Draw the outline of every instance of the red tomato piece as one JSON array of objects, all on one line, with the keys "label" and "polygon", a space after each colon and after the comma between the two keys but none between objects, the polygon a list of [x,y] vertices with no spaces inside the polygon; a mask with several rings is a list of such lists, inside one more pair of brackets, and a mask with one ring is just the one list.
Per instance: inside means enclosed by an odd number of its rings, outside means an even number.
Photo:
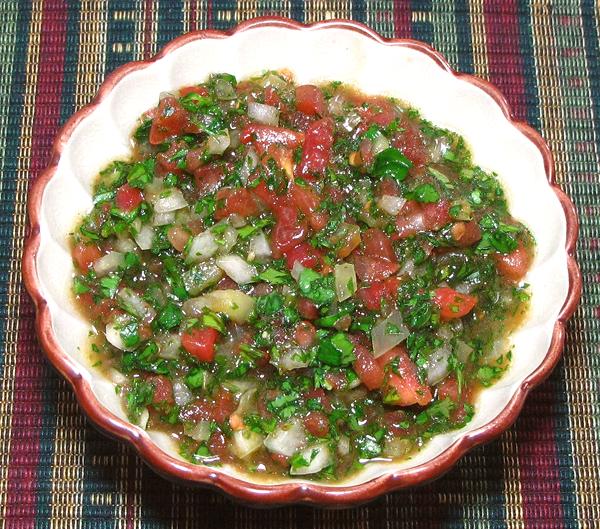
[{"label": "red tomato piece", "polygon": [[313,175],[323,175],[331,156],[331,150],[333,142],[334,121],[330,118],[324,118],[312,123],[307,130],[301,161],[299,165],[299,174],[305,177]]},{"label": "red tomato piece", "polygon": [[286,146],[291,148],[295,148],[301,145],[304,140],[304,135],[305,134],[281,127],[253,123],[250,123],[243,129],[239,140],[244,144],[252,143],[260,155],[264,154],[271,145],[277,144]]},{"label": "red tomato piece", "polygon": [[319,311],[316,305],[312,302],[306,298],[299,298],[297,304],[298,311],[302,317],[308,320],[313,320],[319,318]]},{"label": "red tomato piece", "polygon": [[368,128],[368,125],[375,124],[386,127],[397,117],[397,113],[392,103],[390,103],[387,99],[380,97],[375,97],[367,99],[367,107],[359,111],[363,117],[366,126],[365,129]]},{"label": "red tomato piece", "polygon": [[392,262],[384,258],[359,255],[355,255],[354,258],[355,271],[358,278],[362,281],[372,283],[384,280],[398,271],[399,267],[398,262]]},{"label": "red tomato piece", "polygon": [[316,437],[325,437],[329,432],[329,421],[327,416],[323,412],[317,411],[310,411],[304,419],[304,425],[307,431],[312,435]]},{"label": "red tomato piece", "polygon": [[432,394],[430,388],[420,382],[416,366],[409,357],[403,346],[398,346],[378,357],[376,360],[380,367],[385,369],[389,365],[385,380],[383,384],[382,391],[387,403],[403,406],[410,406],[416,404],[423,406],[432,401]]},{"label": "red tomato piece", "polygon": [[115,199],[115,203],[118,209],[129,212],[134,210],[140,205],[144,198],[141,190],[133,187],[126,183],[117,189]]},{"label": "red tomato piece", "polygon": [[317,87],[313,85],[301,85],[296,88],[296,108],[301,112],[308,115],[316,115],[323,116],[327,113],[327,108],[322,91]]},{"label": "red tomato piece", "polygon": [[392,277],[384,281],[374,283],[369,286],[358,289],[357,294],[364,304],[367,309],[375,311],[380,310],[382,301],[383,299],[390,301],[394,300],[397,295],[400,280],[396,277]]},{"label": "red tomato piece", "polygon": [[155,375],[147,377],[146,381],[150,383],[154,388],[154,393],[152,403],[156,405],[162,404],[166,404],[170,405],[174,404],[173,388],[170,379],[163,375]]},{"label": "red tomato piece", "polygon": [[275,192],[269,190],[264,180],[261,180],[258,185],[254,188],[253,192],[269,209],[273,210],[279,203],[279,199]]},{"label": "red tomato piece", "polygon": [[279,107],[281,103],[281,99],[276,91],[272,86],[268,86],[264,91],[264,100],[265,104],[272,106]]},{"label": "red tomato piece", "polygon": [[294,339],[299,346],[306,348],[312,345],[314,341],[316,333],[316,328],[310,322],[306,321],[300,321],[296,326],[294,330]]},{"label": "red tomato piece", "polygon": [[228,418],[235,410],[237,406],[233,397],[232,393],[223,389],[220,389],[215,398],[213,410],[213,418],[218,422],[222,422]]},{"label": "red tomato piece", "polygon": [[449,287],[442,287],[435,290],[433,301],[440,309],[440,316],[443,321],[459,318],[469,313],[474,307],[478,301],[478,297],[460,293]]},{"label": "red tomato piece", "polygon": [[423,212],[418,202],[410,200],[407,201],[399,212],[396,218],[396,227],[399,238],[404,239],[415,235],[420,232],[426,230]]},{"label": "red tomato piece", "polygon": [[384,381],[385,374],[383,369],[375,360],[371,352],[365,347],[361,345],[355,344],[354,351],[356,359],[353,363],[353,367],[361,381],[370,391],[381,387]]},{"label": "red tomato piece", "polygon": [[429,159],[428,151],[422,138],[419,128],[414,122],[407,120],[402,120],[400,127],[404,130],[391,139],[392,146],[400,150],[412,162],[415,167],[425,164]]},{"label": "red tomato piece", "polygon": [[305,219],[298,219],[297,209],[292,206],[283,204],[278,204],[275,211],[277,221],[271,233],[271,239],[273,255],[276,258],[280,258],[287,252],[298,245],[308,237],[308,226]]},{"label": "red tomato piece", "polygon": [[322,388],[315,388],[304,393],[304,400],[307,401],[310,399],[315,399],[319,401],[324,410],[328,412],[331,411],[332,407],[330,399]]},{"label": "red tomato piece", "polygon": [[201,166],[194,171],[194,178],[196,186],[202,195],[215,191],[224,177],[224,166],[209,164]]},{"label": "red tomato piece", "polygon": [[462,247],[468,247],[479,241],[481,238],[481,230],[477,222],[472,220],[467,222],[455,222],[451,230],[451,235],[457,246]]},{"label": "red tomato piece", "polygon": [[197,94],[204,97],[209,95],[209,93],[208,89],[202,86],[186,86],[188,87],[184,87],[179,90],[180,96],[183,97],[191,93]]},{"label": "red tomato piece", "polygon": [[458,384],[455,375],[451,374],[437,385],[437,399],[442,400],[448,398],[456,403],[456,407],[451,411],[450,420],[454,422],[460,422],[464,420],[467,412],[464,405],[470,403],[471,393],[468,386],[462,386],[460,394],[458,390]]},{"label": "red tomato piece", "polygon": [[177,251],[182,252],[184,249],[191,236],[190,232],[180,226],[173,226],[167,231],[167,236],[171,244]]},{"label": "red tomato piece", "polygon": [[293,202],[299,210],[307,216],[310,224],[313,229],[318,231],[324,228],[328,221],[328,214],[318,210],[321,202],[316,192],[308,186],[301,186],[296,184],[292,184],[290,192],[291,198]]},{"label": "red tomato piece", "polygon": [[396,256],[390,239],[382,230],[375,228],[369,228],[364,233],[362,237],[362,248],[364,255],[383,258],[396,263]]},{"label": "red tomato piece", "polygon": [[72,256],[78,268],[83,271],[87,271],[92,266],[94,262],[102,256],[102,253],[98,246],[91,244],[78,243],[73,249]]},{"label": "red tomato piece", "polygon": [[205,328],[199,329],[195,328],[183,333],[181,337],[182,346],[186,351],[199,360],[205,362],[209,362],[213,360],[215,353],[215,344],[219,335],[218,331],[212,328]]},{"label": "red tomato piece", "polygon": [[295,262],[298,262],[305,267],[314,269],[320,265],[323,261],[323,257],[322,253],[307,242],[303,242],[297,246],[287,251],[285,255],[287,267],[291,270],[293,267]]},{"label": "red tomato piece", "polygon": [[445,200],[441,200],[435,203],[427,203],[422,205],[423,219],[426,229],[434,231],[440,229],[449,223],[451,220],[449,212],[450,206],[449,202]]},{"label": "red tomato piece", "polygon": [[216,196],[218,205],[215,213],[215,217],[218,221],[234,213],[246,217],[256,216],[260,213],[260,209],[253,193],[245,188],[238,188],[234,189],[226,188],[218,191]]},{"label": "red tomato piece", "polygon": [[532,262],[532,256],[522,244],[518,244],[520,245],[512,252],[508,254],[502,254],[498,253],[494,255],[497,269],[500,275],[511,281],[516,282],[520,281],[526,274]]},{"label": "red tomato piece", "polygon": [[156,115],[153,120],[149,136],[149,142],[153,145],[158,145],[170,137],[187,132],[191,133],[195,133],[199,132],[198,127],[191,122],[187,111],[183,109],[176,98],[169,96],[162,99],[159,103]]}]

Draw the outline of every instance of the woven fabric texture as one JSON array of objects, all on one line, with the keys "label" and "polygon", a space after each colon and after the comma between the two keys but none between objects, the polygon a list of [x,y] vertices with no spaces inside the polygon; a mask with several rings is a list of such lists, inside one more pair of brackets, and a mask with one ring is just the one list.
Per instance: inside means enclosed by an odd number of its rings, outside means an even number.
[{"label": "woven fabric texture", "polygon": [[[600,219],[600,104],[599,5],[592,0],[311,0],[304,2],[296,0],[0,0],[0,303],[0,519],[4,527],[110,528],[211,527],[243,529],[271,527],[368,528],[600,528],[600,323]],[[150,57],[168,41],[186,31],[205,28],[224,29],[251,17],[277,13],[306,23],[331,18],[351,18],[364,22],[387,37],[412,37],[433,44],[458,69],[491,80],[504,92],[516,114],[542,132],[556,156],[558,180],[577,205],[581,222],[578,256],[585,280],[583,301],[570,324],[564,358],[548,381],[531,394],[517,424],[496,441],[468,453],[448,475],[422,488],[390,494],[364,507],[339,512],[298,507],[261,511],[238,506],[216,493],[172,485],[150,471],[127,445],[103,438],[83,417],[68,386],[45,361],[35,337],[33,305],[24,290],[19,272],[26,229],[26,191],[48,162],[51,142],[62,122],[93,97],[106,74],[125,62]]]}]

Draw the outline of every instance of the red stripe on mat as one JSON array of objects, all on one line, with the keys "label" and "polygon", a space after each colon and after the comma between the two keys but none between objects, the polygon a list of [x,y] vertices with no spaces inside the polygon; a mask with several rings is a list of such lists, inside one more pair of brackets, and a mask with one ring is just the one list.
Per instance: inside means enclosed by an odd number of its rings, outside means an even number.
[{"label": "red stripe on mat", "polygon": [[394,3],[394,18],[395,38],[412,38],[412,31],[411,16],[412,18],[411,4],[410,0],[396,0]]},{"label": "red stripe on mat", "polygon": [[[40,438],[42,423],[45,362],[34,338],[35,332],[33,327],[34,313],[31,301],[22,289],[20,295],[19,327],[13,397],[13,411],[10,434],[11,440],[7,485],[5,519],[10,524],[18,525],[22,529],[34,527],[36,520],[36,507],[37,469],[40,462]],[[59,126],[67,25],[67,7],[65,1],[53,0],[45,3],[41,27],[39,64],[34,106],[34,116],[29,173],[33,179],[41,172],[48,161],[52,140]],[[49,465],[52,461],[43,461],[42,464]]]},{"label": "red stripe on mat", "polygon": [[[561,502],[559,468],[554,421],[550,415],[544,416],[544,412],[553,406],[552,402],[541,403],[544,396],[548,397],[549,388],[547,386],[531,394],[528,400],[521,418],[517,424],[518,455],[523,507],[523,516],[526,528],[540,529],[540,519],[552,520],[552,527],[558,529],[564,527],[564,514]],[[491,82],[498,86],[507,98],[516,116],[520,119],[525,119],[527,114],[527,104],[525,94],[524,66],[521,53],[518,8],[516,0],[484,0],[484,9],[488,60]],[[554,397],[550,394],[548,400],[552,401]]]}]

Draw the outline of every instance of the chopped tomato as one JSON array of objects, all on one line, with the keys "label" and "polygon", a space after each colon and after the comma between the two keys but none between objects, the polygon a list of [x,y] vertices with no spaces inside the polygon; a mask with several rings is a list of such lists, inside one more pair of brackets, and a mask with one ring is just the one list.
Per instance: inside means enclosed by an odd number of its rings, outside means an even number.
[{"label": "chopped tomato", "polygon": [[500,275],[514,282],[520,281],[526,274],[532,262],[532,256],[528,250],[521,244],[513,251],[507,254],[494,254],[497,269]]},{"label": "chopped tomato", "polygon": [[215,213],[215,217],[218,221],[234,213],[246,217],[256,216],[260,213],[260,209],[253,193],[245,188],[223,188],[218,191],[216,196],[218,206]]},{"label": "chopped tomato", "polygon": [[390,301],[394,300],[397,295],[400,281],[397,277],[392,277],[384,281],[374,283],[367,287],[358,289],[357,293],[358,297],[362,300],[366,308],[370,310],[376,311],[381,308],[381,304],[383,299]]},{"label": "chopped tomato", "polygon": [[329,432],[329,420],[327,416],[323,412],[317,411],[310,411],[304,419],[304,425],[307,431],[312,435],[316,437],[325,437]]},{"label": "chopped tomato", "polygon": [[194,180],[197,188],[202,195],[208,193],[213,192],[218,186],[224,177],[224,168],[220,165],[209,164],[201,166],[194,171]]},{"label": "chopped tomato", "polygon": [[215,353],[215,344],[219,335],[218,331],[212,328],[205,328],[199,329],[195,328],[183,333],[181,337],[182,346],[186,351],[199,360],[205,362],[209,362],[213,360]]},{"label": "chopped tomato", "polygon": [[201,96],[206,96],[210,95],[208,89],[202,86],[186,86],[188,87],[184,87],[179,90],[180,96],[183,97],[191,93],[197,94]]},{"label": "chopped tomato", "polygon": [[460,293],[449,287],[442,287],[435,290],[433,301],[440,309],[440,316],[443,321],[459,318],[469,313],[474,307],[478,301],[478,297]]},{"label": "chopped tomato", "polygon": [[298,345],[304,348],[310,347],[314,343],[316,332],[316,328],[310,322],[306,321],[300,321],[296,326],[294,332],[294,339]]},{"label": "chopped tomato", "polygon": [[361,345],[355,344],[354,351],[356,359],[353,363],[353,367],[361,381],[370,391],[381,387],[384,381],[385,374],[383,369],[375,360],[371,352],[365,347]]},{"label": "chopped tomato", "polygon": [[190,238],[191,235],[189,231],[180,226],[172,226],[167,232],[167,236],[170,243],[177,251],[182,252]]},{"label": "chopped tomato", "polygon": [[303,242],[297,246],[287,251],[285,255],[287,267],[291,270],[293,267],[295,262],[298,262],[308,268],[317,268],[323,261],[323,257],[322,252],[315,248],[307,242]]},{"label": "chopped tomato", "polygon": [[301,212],[308,217],[311,227],[315,230],[320,230],[324,228],[328,221],[328,213],[318,210],[321,202],[318,195],[308,186],[302,186],[295,184],[292,184],[290,192],[292,201]]},{"label": "chopped tomato", "polygon": [[320,403],[324,410],[328,412],[332,410],[332,406],[329,398],[325,392],[322,388],[315,388],[304,393],[304,398],[306,402],[310,399],[315,399]]},{"label": "chopped tomato", "polygon": [[198,126],[193,124],[187,111],[183,109],[176,98],[169,96],[162,99],[159,103],[156,115],[153,119],[149,136],[149,142],[153,145],[157,145],[165,141],[167,138],[184,133],[195,133],[199,132]]},{"label": "chopped tomato", "polygon": [[404,239],[415,235],[421,231],[435,231],[440,229],[450,222],[449,205],[448,201],[444,200],[434,203],[421,204],[415,201],[409,200],[404,205],[396,217],[396,227],[399,238]]},{"label": "chopped tomato", "polygon": [[453,401],[457,406],[451,411],[450,420],[453,422],[459,422],[463,421],[467,413],[464,405],[469,404],[471,396],[470,388],[464,385],[459,393],[458,381],[453,373],[437,385],[437,397],[439,400],[443,400],[447,398]]},{"label": "chopped tomato", "polygon": [[449,212],[450,205],[448,201],[444,200],[441,200],[435,203],[427,203],[422,205],[424,225],[425,224],[425,229],[434,231],[440,229],[449,223],[451,219]]},{"label": "chopped tomato", "polygon": [[384,280],[398,271],[399,267],[398,262],[392,262],[385,258],[360,255],[356,255],[354,258],[355,271],[358,278],[362,281],[372,283]]},{"label": "chopped tomato", "polygon": [[224,389],[220,389],[215,398],[213,412],[213,418],[218,422],[222,422],[230,417],[237,407],[232,393]]},{"label": "chopped tomato", "polygon": [[296,107],[299,111],[309,115],[316,115],[323,116],[327,113],[327,108],[322,91],[317,87],[313,85],[301,85],[296,88]]},{"label": "chopped tomato", "polygon": [[462,247],[467,247],[472,245],[481,239],[481,230],[477,222],[472,220],[467,222],[455,222],[451,229],[451,235],[457,246]]},{"label": "chopped tomato", "polygon": [[149,377],[145,380],[150,383],[154,388],[154,393],[152,403],[156,405],[163,404],[171,405],[174,404],[173,388],[170,379],[163,375],[154,375]]},{"label": "chopped tomato", "polygon": [[370,228],[364,231],[362,239],[362,250],[364,255],[383,258],[393,262],[396,262],[396,256],[390,239],[382,230],[375,228]]},{"label": "chopped tomato", "polygon": [[144,198],[141,190],[133,187],[126,183],[117,189],[115,199],[115,203],[118,209],[128,212],[132,211],[140,205]]},{"label": "chopped tomato", "polygon": [[392,146],[398,149],[412,162],[415,167],[425,164],[429,158],[429,156],[419,128],[414,122],[407,120],[402,120],[400,127],[401,131],[393,137],[391,142]]},{"label": "chopped tomato", "polygon": [[73,249],[72,254],[73,259],[80,270],[87,271],[92,266],[94,262],[102,256],[102,253],[98,246],[91,244],[78,243]]},{"label": "chopped tomato", "polygon": [[269,190],[264,180],[261,180],[257,186],[253,190],[254,193],[270,210],[275,209],[279,202],[279,199],[275,192]]},{"label": "chopped tomato", "polygon": [[264,100],[265,104],[272,106],[279,107],[281,103],[281,100],[275,89],[271,85],[264,89]]},{"label": "chopped tomato", "polygon": [[275,212],[277,220],[271,234],[271,244],[274,258],[280,258],[287,252],[298,245],[308,237],[308,226],[305,219],[299,220],[296,208],[289,205],[278,205]]},{"label": "chopped tomato", "polygon": [[319,311],[316,305],[312,302],[306,298],[298,298],[297,307],[298,311],[302,317],[308,320],[313,320],[319,318]]},{"label": "chopped tomato", "polygon": [[386,403],[402,406],[410,406],[416,404],[423,406],[429,403],[432,399],[432,394],[430,388],[420,382],[416,366],[409,357],[404,347],[398,346],[378,357],[376,360],[380,367],[387,370],[384,382],[382,388],[382,392]]},{"label": "chopped tomato", "polygon": [[299,173],[301,176],[308,177],[312,175],[322,175],[331,157],[331,150],[333,142],[334,121],[330,118],[324,118],[312,123],[307,130],[301,161],[299,165]]},{"label": "chopped tomato", "polygon": [[250,123],[243,129],[239,140],[244,144],[252,143],[260,155],[264,154],[271,145],[277,144],[286,146],[291,148],[295,148],[301,145],[304,140],[304,134],[293,130],[275,126],[265,125],[254,123]]},{"label": "chopped tomato", "polygon": [[366,125],[365,130],[369,125],[374,124],[386,127],[397,117],[397,113],[392,103],[390,103],[387,99],[380,97],[367,98],[366,104],[367,102],[366,108],[362,108],[360,111]]}]

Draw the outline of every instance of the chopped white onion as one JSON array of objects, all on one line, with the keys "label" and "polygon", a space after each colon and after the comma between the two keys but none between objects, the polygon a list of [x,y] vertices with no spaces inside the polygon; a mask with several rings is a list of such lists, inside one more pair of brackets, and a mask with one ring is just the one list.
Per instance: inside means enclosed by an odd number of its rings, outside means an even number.
[{"label": "chopped white onion", "polygon": [[462,282],[455,285],[454,284],[454,289],[458,292],[462,294],[469,294],[473,291],[474,285],[470,283]]},{"label": "chopped white onion", "polygon": [[149,412],[146,406],[141,410],[140,415],[137,424],[140,427],[145,430],[147,427],[149,419]]},{"label": "chopped white onion", "polygon": [[152,200],[156,196],[160,194],[164,189],[164,178],[154,177],[152,181],[146,186],[144,190],[144,194],[147,199]]},{"label": "chopped white onion", "polygon": [[255,407],[256,401],[255,397],[256,391],[256,387],[246,390],[241,396],[237,407],[235,413],[241,416],[245,415],[247,412],[252,411]]},{"label": "chopped white onion", "polygon": [[271,452],[281,454],[290,457],[302,447],[306,441],[307,435],[299,421],[296,420],[292,422],[280,425],[264,439],[264,446]]},{"label": "chopped white onion", "polygon": [[295,280],[298,281],[300,276],[302,272],[305,268],[299,261],[295,261],[292,268],[290,273]]},{"label": "chopped white onion", "polygon": [[258,165],[259,159],[258,155],[253,148],[249,148],[247,152],[239,172],[239,176],[243,183],[247,183],[248,179]]},{"label": "chopped white onion", "polygon": [[390,215],[396,216],[402,208],[406,202],[406,198],[390,195],[383,195],[377,202],[378,207]]},{"label": "chopped white onion", "polygon": [[220,246],[219,251],[220,254],[226,254],[232,249],[236,242],[238,238],[238,231],[229,224],[228,223],[225,229],[218,237],[216,240]]},{"label": "chopped white onion", "polygon": [[303,459],[308,462],[308,466],[301,466],[291,467],[290,472],[291,475],[307,475],[316,473],[328,466],[333,462],[332,454],[328,446],[324,444],[315,445],[308,447],[301,452]]},{"label": "chopped white onion", "polygon": [[132,224],[132,234],[138,246],[143,250],[151,249],[154,237],[154,232],[153,227],[147,224],[142,224],[141,219],[137,218]]},{"label": "chopped white onion", "polygon": [[353,130],[357,125],[361,123],[362,119],[360,115],[357,112],[353,111],[348,113],[342,124],[344,129],[349,132]]},{"label": "chopped white onion", "polygon": [[177,378],[173,380],[173,394],[175,402],[178,406],[183,406],[187,404],[193,400],[194,396],[183,380]]},{"label": "chopped white onion", "polygon": [[153,208],[155,213],[166,213],[178,210],[189,206],[180,189],[176,188],[171,188],[162,192],[153,201]]},{"label": "chopped white onion", "polygon": [[416,269],[416,267],[415,263],[413,259],[407,259],[403,264],[398,273],[400,275],[407,275],[411,277],[414,277]]},{"label": "chopped white onion", "polygon": [[379,130],[372,141],[372,146],[371,150],[374,156],[390,147],[390,143],[387,137],[382,133]]},{"label": "chopped white onion", "polygon": [[245,226],[247,224],[246,219],[242,216],[236,213],[234,213],[229,215],[228,220],[232,227],[236,228],[240,228]]},{"label": "chopped white onion", "polygon": [[156,338],[156,342],[159,348],[158,350],[158,354],[161,358],[170,359],[174,359],[178,358],[179,354],[179,349],[181,345],[181,336],[178,334],[166,334],[162,335],[158,335]]},{"label": "chopped white onion", "polygon": [[466,362],[473,351],[473,348],[471,347],[463,341],[457,339],[455,349],[456,356],[460,362]]},{"label": "chopped white onion", "polygon": [[248,263],[240,257],[234,254],[230,254],[228,255],[224,255],[216,259],[216,264],[232,279],[237,283],[241,285],[250,283],[257,274],[256,268]]},{"label": "chopped white onion", "polygon": [[408,329],[404,324],[401,315],[397,310],[393,310],[387,318],[378,321],[374,326],[372,330],[372,334],[373,354],[375,358],[379,357],[406,339],[410,333]]},{"label": "chopped white onion", "polygon": [[449,325],[443,325],[438,328],[438,329],[436,333],[439,338],[445,341],[447,341],[451,340],[454,334],[451,329]]},{"label": "chopped white onion", "polygon": [[296,369],[307,367],[309,364],[309,359],[307,354],[297,347],[290,347],[283,351],[279,356],[275,362],[271,362],[281,371],[290,371]]},{"label": "chopped white onion", "polygon": [[431,151],[431,160],[435,163],[439,162],[450,148],[450,143],[449,138],[445,136],[442,136],[435,139],[433,143],[433,147]]},{"label": "chopped white onion", "polygon": [[127,322],[127,318],[119,318],[107,324],[105,330],[105,335],[108,342],[116,348],[123,351],[129,351],[135,349],[135,347],[127,347],[123,341],[120,331],[122,325]]},{"label": "chopped white onion", "polygon": [[344,263],[340,264],[336,264],[334,273],[335,279],[336,292],[338,301],[343,301],[353,296],[357,289],[357,280],[354,265],[349,263]]},{"label": "chopped white onion", "polygon": [[109,377],[112,382],[117,385],[121,385],[125,384],[128,380],[126,375],[116,369],[112,368],[110,368],[108,372]]},{"label": "chopped white onion", "polygon": [[429,385],[435,385],[446,377],[449,372],[449,362],[448,360],[451,353],[450,347],[446,344],[444,345],[430,354],[425,367],[427,374],[427,381]]},{"label": "chopped white onion", "polygon": [[121,289],[118,293],[117,296],[127,311],[133,314],[147,323],[152,322],[156,315],[155,309],[148,303],[136,292],[131,289],[126,287]]},{"label": "chopped white onion", "polygon": [[152,219],[152,226],[163,226],[175,223],[175,211],[159,213],[154,212]]},{"label": "chopped white onion", "polygon": [[344,111],[344,107],[345,101],[344,97],[340,94],[336,94],[336,95],[330,98],[328,102],[328,109],[329,113],[335,116],[343,115]]},{"label": "chopped white onion", "polygon": [[209,439],[211,434],[211,422],[206,420],[202,420],[192,426],[188,426],[185,422],[184,425],[184,433],[192,438],[197,441],[205,441]]},{"label": "chopped white onion", "polygon": [[220,78],[215,81],[214,91],[216,96],[219,100],[231,100],[237,97],[236,91],[233,85],[228,81],[224,79]]},{"label": "chopped white onion", "polygon": [[263,124],[277,126],[279,122],[279,110],[275,107],[255,102],[250,102],[248,105],[248,117],[253,120]]},{"label": "chopped white onion", "polygon": [[264,88],[271,86],[279,91],[288,87],[288,83],[281,77],[275,73],[271,72],[265,75],[258,80],[258,84]]},{"label": "chopped white onion", "polygon": [[237,323],[244,323],[248,318],[254,308],[255,301],[254,298],[238,290],[228,289],[216,290],[197,298],[192,298],[184,302],[182,309],[185,314],[189,316],[196,316],[202,313],[202,308],[207,307],[216,312],[220,312],[226,314],[231,319]]},{"label": "chopped white onion", "polygon": [[383,456],[392,458],[395,457],[400,457],[408,453],[412,447],[411,441],[407,439],[399,438],[393,438],[386,441],[383,448]]},{"label": "chopped white onion", "polygon": [[124,254],[117,252],[112,251],[99,258],[94,262],[93,266],[94,270],[98,276],[104,276],[114,272],[118,270],[119,266],[123,263],[124,258]]},{"label": "chopped white onion", "polygon": [[348,455],[350,451],[350,441],[348,437],[342,434],[339,438],[337,448],[338,454],[342,456]]},{"label": "chopped white onion", "polygon": [[212,259],[210,260],[201,262],[195,265],[181,275],[184,286],[187,292],[192,296],[196,296],[209,287],[215,285],[223,276],[223,272],[215,263]]},{"label": "chopped white onion", "polygon": [[193,263],[205,260],[213,256],[219,248],[214,236],[210,230],[207,230],[194,237],[187,251],[186,263]]},{"label": "chopped white onion", "polygon": [[272,255],[272,251],[269,243],[267,239],[265,234],[261,230],[250,239],[249,246],[249,252],[257,259],[263,259],[268,258]]},{"label": "chopped white onion", "polygon": [[[239,379],[232,380],[225,380],[222,382],[222,386],[229,391],[236,393],[245,393],[252,389],[256,389],[257,384],[255,380],[249,379],[251,380]],[[238,336],[234,341],[238,342],[239,338]]]},{"label": "chopped white onion", "polygon": [[232,449],[236,456],[242,459],[247,457],[263,446],[263,436],[249,429],[240,430],[234,431]]},{"label": "chopped white onion", "polygon": [[136,250],[136,244],[131,238],[127,237],[117,237],[115,243],[115,247],[117,251],[122,253],[133,252]]},{"label": "chopped white onion", "polygon": [[229,133],[226,129],[225,131],[217,135],[213,135],[208,137],[207,144],[207,150],[209,154],[221,155],[231,144]]}]

